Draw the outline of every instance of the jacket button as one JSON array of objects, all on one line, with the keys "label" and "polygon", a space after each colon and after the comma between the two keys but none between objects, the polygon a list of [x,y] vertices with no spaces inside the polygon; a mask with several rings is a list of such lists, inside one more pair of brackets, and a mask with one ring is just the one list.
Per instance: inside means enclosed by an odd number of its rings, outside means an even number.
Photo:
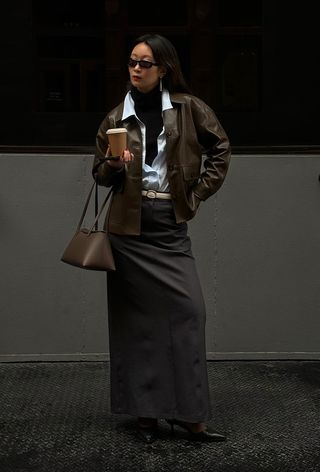
[{"label": "jacket button", "polygon": [[166,134],[167,137],[170,137],[172,134],[171,130],[170,132],[169,130]]},{"label": "jacket button", "polygon": [[174,168],[174,166],[172,165],[168,165],[167,167],[169,171],[172,171]]}]

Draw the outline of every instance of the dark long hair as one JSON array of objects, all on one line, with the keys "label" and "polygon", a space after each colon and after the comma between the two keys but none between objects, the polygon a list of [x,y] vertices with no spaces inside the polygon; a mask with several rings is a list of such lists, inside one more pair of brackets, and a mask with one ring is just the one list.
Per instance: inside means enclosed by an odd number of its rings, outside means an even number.
[{"label": "dark long hair", "polygon": [[162,79],[164,88],[168,89],[169,93],[178,92],[182,92],[191,93],[190,89],[185,80],[182,72],[178,55],[174,46],[167,38],[157,34],[146,34],[136,39],[133,44],[133,47],[140,43],[145,43],[150,47],[153,53],[154,59],[160,66],[164,66],[166,69],[166,74]]}]

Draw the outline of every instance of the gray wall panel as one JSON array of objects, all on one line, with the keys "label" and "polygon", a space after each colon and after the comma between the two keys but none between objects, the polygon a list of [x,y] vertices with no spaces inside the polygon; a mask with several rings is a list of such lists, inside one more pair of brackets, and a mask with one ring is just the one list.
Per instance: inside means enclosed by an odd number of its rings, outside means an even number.
[{"label": "gray wall panel", "polygon": [[2,228],[1,234],[2,260],[2,280],[0,349],[1,355],[12,356],[27,354],[31,355],[66,356],[82,353],[98,353],[106,351],[106,321],[105,274],[82,271],[60,262],[61,253],[76,227],[89,185],[91,156],[42,156],[11,155],[1,157],[1,181],[0,197]]},{"label": "gray wall panel", "polygon": [[[319,340],[320,284],[319,242],[320,226],[319,218],[320,188],[318,177],[320,170],[320,156],[234,156],[225,184],[217,195],[202,204],[197,218],[189,224],[190,232],[207,308],[207,344],[208,358],[219,359],[236,358],[320,358]],[[0,361],[25,360],[106,359],[108,351],[108,342],[105,274],[83,271],[60,262],[61,253],[75,228],[91,181],[90,173],[92,157],[88,155],[0,155],[1,273],[0,330]]]},{"label": "gray wall panel", "polygon": [[[199,221],[192,223],[192,230],[199,233],[196,250],[200,264],[199,268],[208,303],[208,350],[215,358],[236,357],[290,357],[319,356],[320,274],[319,248],[320,244],[320,186],[318,180],[320,161],[318,156],[235,156],[226,182],[214,200],[209,200],[201,209]],[[206,262],[204,249],[210,247],[212,252]],[[205,229],[200,237],[200,226]]]}]

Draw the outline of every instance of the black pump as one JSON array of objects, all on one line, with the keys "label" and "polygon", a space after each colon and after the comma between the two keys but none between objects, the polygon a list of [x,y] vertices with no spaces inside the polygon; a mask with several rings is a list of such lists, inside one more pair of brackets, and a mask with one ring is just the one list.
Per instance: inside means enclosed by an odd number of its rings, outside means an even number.
[{"label": "black pump", "polygon": [[195,441],[206,442],[221,442],[226,440],[226,437],[222,434],[207,427],[205,430],[198,432],[194,432],[189,428],[187,424],[181,421],[172,419],[166,419],[167,423],[171,426],[171,432],[174,436],[174,426],[179,426],[189,432],[190,439]]},{"label": "black pump", "polygon": [[138,419],[137,428],[137,430],[139,438],[143,440],[145,443],[150,444],[154,442],[158,437],[158,427],[156,422],[155,425],[146,425],[142,424]]}]

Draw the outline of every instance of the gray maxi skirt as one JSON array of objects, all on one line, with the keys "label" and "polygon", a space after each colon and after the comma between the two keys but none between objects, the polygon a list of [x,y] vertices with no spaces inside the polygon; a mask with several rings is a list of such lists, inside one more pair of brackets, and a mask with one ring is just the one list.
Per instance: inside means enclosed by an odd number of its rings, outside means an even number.
[{"label": "gray maxi skirt", "polygon": [[210,419],[210,412],[205,340],[205,325],[206,313],[201,289],[191,249],[191,243],[187,233],[187,223],[176,224],[171,200],[147,199],[143,198],[142,207],[141,236],[123,236],[110,234],[116,265],[116,271],[107,274],[111,378],[111,413],[119,413],[142,417],[159,418],[173,418],[189,422],[201,422]]}]

